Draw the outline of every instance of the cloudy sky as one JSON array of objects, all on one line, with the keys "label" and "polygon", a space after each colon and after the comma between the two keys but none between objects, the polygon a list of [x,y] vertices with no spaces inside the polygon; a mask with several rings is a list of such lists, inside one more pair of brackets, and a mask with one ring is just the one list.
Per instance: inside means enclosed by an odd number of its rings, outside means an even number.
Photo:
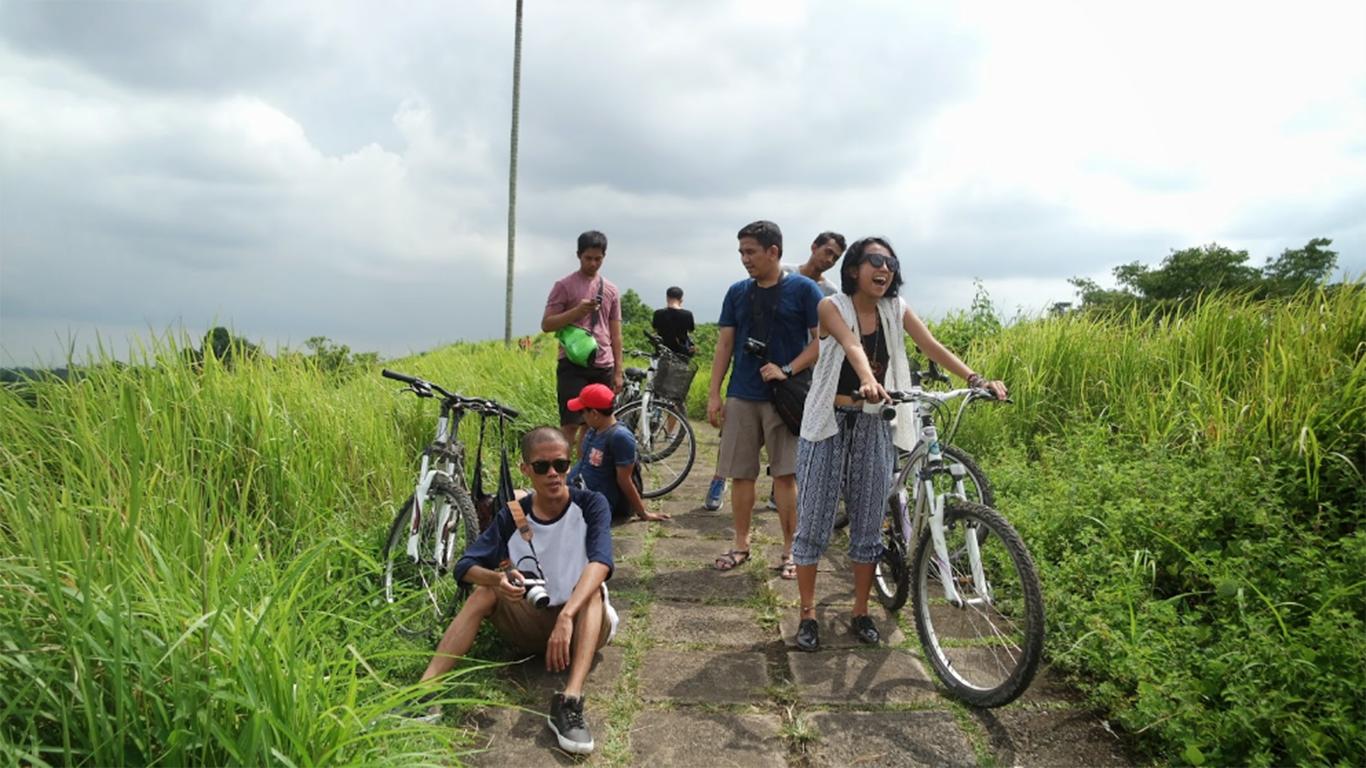
[{"label": "cloudy sky", "polygon": [[[551,282],[575,268],[574,237],[590,227],[609,234],[608,275],[657,306],[668,284],[682,284],[701,319],[715,319],[726,284],[741,277],[734,231],[756,217],[776,220],[787,234],[787,262],[801,261],[818,230],[889,236],[906,264],[908,300],[927,317],[967,305],[979,277],[1001,310],[1033,312],[1074,296],[1066,278],[1089,275],[1108,285],[1111,267],[1136,259],[1155,264],[1173,249],[1214,241],[1250,251],[1254,265],[1317,236],[1331,237],[1346,274],[1366,273],[1366,3],[1006,3],[525,0],[514,333],[535,332]],[[102,336],[116,352],[149,333],[181,328],[195,336],[217,323],[272,346],[317,335],[388,356],[502,334],[514,3],[510,0],[418,2],[41,2],[0,0],[0,365],[58,361],[68,341],[80,351]]]}]

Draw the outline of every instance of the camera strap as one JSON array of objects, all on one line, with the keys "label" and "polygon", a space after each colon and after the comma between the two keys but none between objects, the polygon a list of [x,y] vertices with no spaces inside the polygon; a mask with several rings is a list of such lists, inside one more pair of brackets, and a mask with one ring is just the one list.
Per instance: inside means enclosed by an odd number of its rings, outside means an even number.
[{"label": "camera strap", "polygon": [[[783,284],[788,275],[780,272],[779,281],[768,289],[759,287],[757,280],[752,278],[749,294],[750,298],[750,304],[751,326],[749,330],[751,338],[758,338],[757,332],[761,325],[764,329],[763,340],[765,347],[765,358],[771,363],[768,347],[771,340],[772,331],[778,308],[781,304],[782,298]],[[764,302],[765,306],[760,307],[760,297],[773,296],[772,306],[767,306],[768,302]]]},{"label": "camera strap", "polygon": [[518,531],[525,541],[532,542],[533,536],[533,532],[518,500],[513,500],[508,502],[508,508]]}]

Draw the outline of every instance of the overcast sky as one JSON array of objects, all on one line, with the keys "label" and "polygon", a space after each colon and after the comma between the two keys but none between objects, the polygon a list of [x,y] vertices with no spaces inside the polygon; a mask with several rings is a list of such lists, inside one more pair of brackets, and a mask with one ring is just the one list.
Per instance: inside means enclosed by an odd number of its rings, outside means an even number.
[{"label": "overcast sky", "polygon": [[[680,284],[700,320],[715,320],[726,285],[744,276],[735,249],[735,230],[757,217],[775,220],[786,233],[785,263],[801,262],[819,230],[887,235],[902,256],[910,304],[930,318],[968,304],[978,277],[1006,315],[1075,298],[1066,278],[1087,275],[1109,286],[1113,266],[1138,259],[1154,265],[1173,249],[1214,242],[1250,251],[1253,266],[1317,236],[1331,237],[1346,274],[1366,273],[1366,3],[988,3],[525,0],[514,333],[536,332],[550,283],[577,267],[573,240],[585,228],[610,236],[606,275],[658,307],[667,285]],[[119,352],[131,338],[179,327],[196,337],[216,323],[274,347],[318,335],[388,356],[502,334],[514,3],[510,0],[451,2],[39,2],[0,0],[0,365],[58,361],[68,339],[81,351],[101,335]]]}]

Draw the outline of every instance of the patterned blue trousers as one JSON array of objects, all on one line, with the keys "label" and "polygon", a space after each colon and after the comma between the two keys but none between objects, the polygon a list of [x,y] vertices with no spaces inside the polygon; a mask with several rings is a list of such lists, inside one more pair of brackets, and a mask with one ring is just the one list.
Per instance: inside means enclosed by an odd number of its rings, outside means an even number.
[{"label": "patterned blue trousers", "polygon": [[883,516],[893,477],[895,454],[890,425],[875,414],[864,413],[858,408],[837,407],[838,434],[815,443],[803,439],[799,440],[797,457],[798,517],[792,558],[797,565],[815,565],[829,545],[839,500],[843,496],[849,517],[849,560],[859,563],[875,563],[881,557]]}]

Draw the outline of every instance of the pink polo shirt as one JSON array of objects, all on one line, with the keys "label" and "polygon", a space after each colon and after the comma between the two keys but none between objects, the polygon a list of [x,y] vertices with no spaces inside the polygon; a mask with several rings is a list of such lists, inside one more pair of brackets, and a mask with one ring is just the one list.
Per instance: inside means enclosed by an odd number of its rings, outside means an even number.
[{"label": "pink polo shirt", "polygon": [[[612,321],[621,322],[620,298],[617,287],[600,274],[590,279],[577,270],[554,283],[546,303],[546,314],[558,314],[577,306],[582,300],[595,297],[601,283],[602,291],[602,301],[595,315],[589,315],[574,323],[588,331],[595,337],[598,347],[592,366],[599,368],[611,368],[614,364],[614,359],[610,329]],[[564,350],[560,349],[559,357],[564,358]]]}]

